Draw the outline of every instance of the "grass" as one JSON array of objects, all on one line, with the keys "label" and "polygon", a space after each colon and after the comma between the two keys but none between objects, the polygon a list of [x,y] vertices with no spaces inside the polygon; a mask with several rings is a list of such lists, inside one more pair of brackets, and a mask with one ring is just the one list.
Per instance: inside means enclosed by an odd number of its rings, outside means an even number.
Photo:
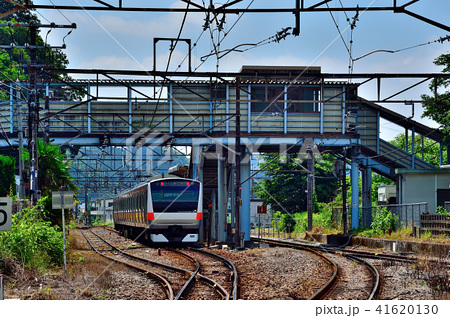
[{"label": "grass", "polygon": [[371,237],[376,238],[398,240],[403,240],[419,242],[445,243],[450,243],[450,238],[442,235],[437,237],[432,236],[431,232],[427,231],[419,237],[417,236],[412,236],[412,228],[403,228],[397,231],[391,233],[391,236],[387,233],[383,233],[382,231],[378,231],[366,228],[366,229],[353,230],[351,233],[360,236]]}]

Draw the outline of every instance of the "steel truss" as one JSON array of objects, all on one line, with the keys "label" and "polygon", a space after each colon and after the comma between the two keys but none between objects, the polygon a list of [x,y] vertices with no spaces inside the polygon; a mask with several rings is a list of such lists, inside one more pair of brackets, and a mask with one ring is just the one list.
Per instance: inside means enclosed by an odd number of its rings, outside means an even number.
[{"label": "steel truss", "polygon": [[216,6],[212,0],[206,5],[200,4],[193,1],[181,0],[189,5],[183,8],[161,7],[154,6],[161,1],[147,1],[149,6],[143,7],[134,7],[128,4],[130,1],[119,0],[117,5],[109,3],[109,1],[92,0],[92,5],[83,6],[81,5],[61,5],[57,4],[47,5],[30,5],[27,0],[25,5],[17,4],[16,8],[8,12],[3,14],[0,18],[6,15],[11,14],[19,10],[36,9],[59,10],[107,11],[144,12],[193,13],[203,13],[212,15],[213,17],[222,14],[261,13],[289,13],[295,15],[295,23],[294,34],[298,35],[300,31],[300,13],[306,13],[329,12],[339,12],[348,11],[353,12],[376,11],[374,12],[388,11],[405,14],[439,28],[450,32],[450,27],[434,20],[423,16],[408,9],[411,5],[421,0],[412,0],[400,5],[398,0],[393,0],[391,6],[380,6],[374,5],[363,7],[358,6],[340,7],[329,7],[328,4],[333,0],[326,0],[318,1],[314,4],[306,6],[304,0],[292,0],[292,7],[281,8],[277,7],[258,8],[238,7],[236,6],[244,1],[238,0],[232,1],[226,4]]},{"label": "steel truss", "polygon": [[[106,197],[111,197],[117,189],[128,187],[151,176],[141,173],[149,169],[127,164],[127,160],[144,164],[145,158],[144,154],[138,152],[128,153],[126,147],[122,148],[108,140],[108,136],[100,137],[98,144],[87,146],[76,146],[76,140],[85,137],[88,133],[73,126],[64,116],[76,108],[85,105],[91,101],[108,100],[105,96],[100,96],[95,91],[87,95],[87,99],[63,110],[46,114],[40,118],[41,124],[51,119],[66,123],[75,130],[71,139],[61,146],[76,162],[74,169],[74,175],[77,179],[78,183],[83,185],[80,192],[80,197],[84,194],[93,198],[102,195]],[[158,98],[147,95],[138,88],[141,86],[155,86],[171,84],[187,89],[186,81],[172,80],[168,83],[165,78],[184,78],[188,77],[212,83],[218,81],[232,85],[236,84],[237,78],[244,77],[243,73],[237,73],[223,72],[219,73],[207,72],[197,73],[179,72],[105,70],[71,69],[55,69],[47,70],[48,74],[59,73],[96,75],[96,80],[76,80],[72,82],[54,82],[50,85],[59,86],[69,86],[73,89],[83,90],[89,83],[92,87],[111,86],[123,86],[142,96],[138,102],[142,102],[151,99],[157,103]],[[400,99],[402,93],[420,84],[433,79],[449,78],[449,74],[435,73],[398,73],[368,74],[320,73],[305,69],[300,81],[323,83],[337,80],[344,83],[348,86],[359,87],[373,81],[377,83],[377,90],[378,98],[369,102],[375,103],[396,103],[405,104],[405,99]],[[405,88],[390,96],[386,97],[382,96],[382,80],[393,79],[406,79],[413,79],[418,82]],[[259,71],[251,74],[245,72],[245,77],[263,82],[272,74]],[[163,147],[170,147],[170,139],[152,154],[156,160],[167,157]],[[127,119],[129,114],[121,113],[122,121],[128,125],[134,133],[136,129]],[[210,97],[195,92],[193,96],[200,101],[209,101]],[[243,95],[249,94],[244,84],[239,88]],[[139,80],[138,77],[151,78],[160,78],[163,80]],[[133,76],[133,80],[117,79],[121,76]],[[209,130],[205,129],[203,133],[197,136],[202,137],[209,134]],[[230,114],[228,120],[235,120],[236,114]],[[174,153],[180,157],[190,155],[186,153]],[[95,121],[95,114],[85,114]],[[107,130],[112,136],[117,133],[112,130]],[[62,137],[50,133],[50,138]],[[348,79],[357,82],[348,84]],[[181,131],[172,135],[183,135]],[[224,121],[216,125],[225,125]],[[421,100],[414,100],[416,104]],[[129,101],[130,97],[123,98]],[[132,103],[135,98],[131,98]]]},{"label": "steel truss", "polygon": [[[159,1],[147,1],[147,7],[133,7],[127,0],[111,1],[92,0],[92,4],[86,6],[76,5],[60,5],[56,3],[51,5],[41,5],[31,4],[27,1],[22,5],[10,0],[5,0],[17,6],[10,11],[0,14],[0,18],[21,10],[67,10],[143,12],[192,13],[204,13],[208,16],[215,17],[220,14],[265,13],[288,13],[294,15],[295,23],[294,34],[298,35],[300,31],[300,13],[341,12],[345,11],[358,13],[365,11],[402,13],[441,29],[450,32],[449,26],[436,21],[409,10],[411,6],[421,0],[412,0],[402,4],[398,0],[393,0],[391,6],[368,6],[364,7],[354,6],[329,7],[328,5],[332,0],[317,0],[314,4],[306,6],[304,0],[292,0],[292,7],[272,7],[260,8],[238,7],[245,2],[241,0],[231,1],[224,5],[215,5],[212,0],[205,5],[189,0],[181,0],[188,5],[183,8],[164,7]],[[367,73],[355,74],[340,73],[342,74],[313,73],[308,80],[324,83],[329,80],[358,81],[351,84],[357,87],[376,81],[377,98],[370,101],[376,103],[421,103],[421,100],[406,100],[400,98],[401,94],[421,84],[433,79],[448,78],[449,74],[435,73],[413,73],[371,74]],[[130,184],[136,182],[136,178],[146,177],[136,175],[131,167],[123,167],[107,143],[94,146],[89,152],[79,149],[79,166],[75,167],[78,179],[86,182],[86,188],[105,189],[104,175],[109,171],[114,171],[113,175],[109,174],[110,181],[104,193],[116,188],[118,183],[123,182]],[[62,73],[96,75],[98,80],[92,80],[90,84],[100,86],[106,83],[98,78],[103,76],[115,84],[130,88],[147,99],[152,99],[144,93],[134,88],[132,83],[114,77],[120,76],[149,77],[160,78],[162,85],[170,83],[186,89],[181,82],[170,78],[200,78],[213,79],[231,83],[243,74],[226,72],[162,72],[154,70],[149,71],[102,70],[74,69],[54,69],[45,71],[50,75],[54,73]],[[416,79],[415,83],[389,96],[382,96],[382,81],[387,79]],[[59,116],[70,113],[73,109],[87,104],[89,102],[107,98],[94,94],[89,94],[88,99],[57,113],[48,114],[39,120],[41,124],[48,122],[52,118],[56,118],[70,126],[70,122]],[[85,131],[78,130],[78,134],[73,139],[85,136]],[[76,89],[79,85],[75,83],[61,83]],[[258,72],[258,76],[262,79],[266,75],[272,75]],[[200,94],[196,94],[199,99],[208,99]],[[247,93],[244,88],[240,88],[243,93]],[[94,122],[95,118],[87,114]],[[161,150],[158,156],[164,156]],[[128,124],[127,119],[123,118],[124,122]],[[229,118],[238,118],[234,115]]]}]

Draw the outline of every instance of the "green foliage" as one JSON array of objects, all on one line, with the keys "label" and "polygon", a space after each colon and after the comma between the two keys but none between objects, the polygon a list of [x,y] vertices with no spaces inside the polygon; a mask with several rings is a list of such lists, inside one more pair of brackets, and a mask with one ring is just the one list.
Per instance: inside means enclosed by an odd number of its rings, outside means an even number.
[{"label": "green foliage", "polygon": [[[449,77],[445,78],[433,79],[430,84],[430,89],[433,95],[422,95],[423,105],[424,111],[421,117],[427,117],[432,119],[442,126],[442,131],[447,137],[448,141],[450,137],[450,100],[447,98],[450,93],[448,89],[450,82]],[[435,65],[445,67],[442,71],[444,73],[450,73],[450,53],[443,54],[434,60]]]},{"label": "green foliage", "polygon": [[[307,189],[307,172],[303,167],[305,163],[296,158],[282,156],[276,157],[278,154],[268,154],[263,156],[261,167],[265,167],[264,172],[265,179],[261,180],[254,188],[256,195],[263,200],[265,205],[271,205],[272,211],[281,211],[288,214],[293,214],[307,209],[307,196],[305,192]],[[332,166],[333,158],[328,155],[323,155],[324,162],[320,163],[315,163],[315,168],[316,200],[320,202],[328,202],[335,194],[337,187],[337,179],[332,176]]]},{"label": "green foliage", "polygon": [[425,241],[430,239],[432,238],[432,234],[431,231],[428,230],[426,231],[420,236],[422,240],[426,240]]},{"label": "green foliage", "polygon": [[[272,217],[272,226],[276,228],[279,232],[280,231],[288,232],[290,228],[290,232],[298,234],[303,233],[307,230],[308,224],[308,216],[307,212],[303,212],[292,214],[287,214],[279,212],[275,212]],[[318,208],[317,213],[313,213],[313,227],[316,228],[327,229],[331,228],[331,222],[332,208],[331,204],[318,203]]]},{"label": "green foliage", "polygon": [[289,232],[293,232],[295,229],[297,223],[293,215],[279,212],[277,212],[273,214],[272,219],[273,226],[279,231]]},{"label": "green foliage", "polygon": [[380,231],[384,232],[385,233],[390,229],[393,231],[397,230],[399,223],[399,218],[398,216],[394,214],[385,207],[382,208],[378,210],[377,210],[373,216],[373,220],[371,225],[373,230]]},{"label": "green foliage", "polygon": [[[35,22],[39,22],[39,21],[36,15],[33,10],[28,9],[26,10],[20,10],[16,11],[5,17],[3,18],[8,21],[15,20],[19,22],[28,22],[32,21]],[[7,12],[16,8],[17,7],[15,3],[26,4],[32,5],[34,1],[28,0],[14,0],[14,4],[13,1],[0,1],[0,12]]]},{"label": "green foliage", "polygon": [[[77,190],[70,172],[71,162],[67,161],[64,153],[61,153],[59,146],[50,144],[39,138],[37,147],[38,155],[38,166],[39,172],[38,181],[39,187],[42,192],[42,196],[51,196],[51,192],[55,190],[59,190],[62,185],[66,186],[68,190],[73,191]],[[30,161],[30,156],[27,149],[23,149],[23,157],[25,161]]]},{"label": "green foliage", "polygon": [[2,259],[11,258],[25,267],[25,268],[43,270],[52,266],[61,264],[63,260],[63,235],[61,230],[57,227],[52,225],[41,217],[42,213],[38,210],[42,208],[42,202],[39,201],[37,206],[30,208],[24,208],[21,215],[17,213],[12,216],[12,231],[0,232],[0,267]]},{"label": "green foliage", "polygon": [[448,211],[442,206],[438,206],[436,212],[437,215],[450,215],[450,211]]},{"label": "green foliage", "polygon": [[[27,69],[22,67],[21,65],[30,63],[30,50],[26,49],[0,49],[0,80],[10,82],[18,79],[23,80],[28,78]],[[0,28],[0,43],[9,45],[13,44],[17,46],[23,46],[27,43],[31,43],[29,28],[25,27],[12,27],[6,26]],[[59,49],[39,49],[37,52],[37,59],[38,63],[46,64],[50,64],[55,68],[66,68],[69,62],[65,53]],[[14,23],[28,23],[32,22],[40,25],[40,21],[35,13],[31,10],[19,10],[3,18],[0,22],[5,23],[10,21]],[[16,5],[7,1],[0,1],[0,8],[1,12],[6,12],[16,8]],[[36,40],[37,46],[43,46],[48,43],[42,38],[38,29]],[[6,90],[0,90],[0,99],[4,100],[9,98],[9,92]],[[85,93],[75,93],[75,98],[81,98]],[[66,75],[57,75],[56,76],[61,77],[67,80],[71,78]],[[14,2],[25,3],[25,0],[16,0]],[[32,2],[27,0],[30,5]]]},{"label": "green foliage", "polygon": [[[62,154],[58,145],[52,145],[38,138],[38,145],[37,149],[38,153],[38,167],[39,171],[38,180],[39,187],[43,198],[42,203],[49,212],[46,217],[46,219],[51,221],[54,225],[61,225],[62,223],[61,210],[52,210],[52,191],[59,191],[62,186],[64,186],[66,190],[76,192],[78,189],[74,182],[70,171],[71,163],[65,159],[65,154]],[[29,161],[30,156],[27,149],[23,149],[23,157],[25,161]],[[65,217],[69,217],[67,213]]]},{"label": "green foliage", "polygon": [[0,197],[5,197],[9,195],[12,188],[13,194],[15,194],[16,185],[15,180],[15,158],[7,156],[0,155]]},{"label": "green foliage", "polygon": [[[2,70],[2,73],[0,73],[0,79],[3,81],[8,81],[20,79],[24,79],[25,75],[20,73],[20,68],[16,65],[18,65],[18,62],[14,60],[14,56],[12,53],[8,53],[5,49],[0,49],[0,70]],[[20,51],[18,50],[12,50],[12,52],[16,51]],[[1,29],[0,27],[0,33],[1,31],[2,27]],[[6,99],[8,98],[4,98],[2,99]]]},{"label": "green foliage", "polygon": [[[415,136],[414,150],[416,157],[421,158],[423,153],[423,160],[434,165],[439,168],[440,164],[439,156],[440,152],[440,144],[430,139],[418,135]],[[399,148],[404,150],[406,145],[406,141],[405,134],[401,133],[394,138],[390,143]],[[412,136],[408,136],[408,144],[409,148],[408,152],[411,152],[412,148]],[[443,161],[446,162],[447,154],[446,149],[443,149]]]}]

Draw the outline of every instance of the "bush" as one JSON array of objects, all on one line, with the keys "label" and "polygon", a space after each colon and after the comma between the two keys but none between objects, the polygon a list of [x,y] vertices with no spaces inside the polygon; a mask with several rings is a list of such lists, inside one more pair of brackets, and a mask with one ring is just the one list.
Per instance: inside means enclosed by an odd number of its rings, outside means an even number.
[{"label": "bush", "polygon": [[373,217],[373,220],[371,225],[373,230],[376,230],[381,231],[385,233],[390,229],[393,231],[397,230],[399,223],[399,218],[398,216],[394,214],[385,207],[383,207],[383,208],[377,211]]},{"label": "bush", "polygon": [[272,225],[279,231],[292,232],[295,230],[296,224],[297,223],[293,215],[279,212],[275,212],[273,215],[272,220]]},{"label": "bush", "polygon": [[[306,231],[308,227],[308,216],[307,212],[303,212],[292,214],[286,214],[279,212],[273,214],[272,220],[272,224],[277,230],[286,232],[291,231],[289,232],[299,234]],[[313,213],[313,227],[319,227],[325,229],[329,229],[331,226],[331,220],[332,208],[329,204],[319,203],[317,206],[317,213]]]},{"label": "bush", "polygon": [[55,226],[51,226],[50,222],[42,220],[42,212],[39,211],[40,207],[40,203],[32,208],[24,208],[21,214],[17,213],[12,216],[12,231],[0,232],[0,258],[10,258],[21,264],[28,269],[34,269],[43,270],[51,266],[60,265],[63,260],[63,235],[61,230]]},{"label": "bush", "polygon": [[437,215],[450,215],[450,211],[448,211],[442,206],[438,206],[436,212]]}]

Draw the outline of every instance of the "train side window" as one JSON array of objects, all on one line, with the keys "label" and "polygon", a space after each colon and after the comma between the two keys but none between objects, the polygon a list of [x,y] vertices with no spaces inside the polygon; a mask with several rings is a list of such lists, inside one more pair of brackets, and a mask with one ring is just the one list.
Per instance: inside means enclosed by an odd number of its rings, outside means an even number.
[{"label": "train side window", "polygon": [[142,223],[142,190],[139,194],[139,204],[138,213],[139,223]]}]

